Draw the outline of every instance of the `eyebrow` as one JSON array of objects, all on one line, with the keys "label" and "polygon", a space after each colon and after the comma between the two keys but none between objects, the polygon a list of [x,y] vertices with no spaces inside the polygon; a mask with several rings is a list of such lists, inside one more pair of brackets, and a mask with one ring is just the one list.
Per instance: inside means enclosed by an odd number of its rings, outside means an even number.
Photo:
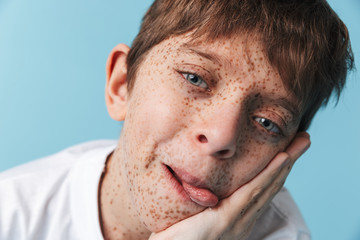
[{"label": "eyebrow", "polygon": [[300,114],[299,106],[288,99],[284,97],[275,98],[271,95],[267,94],[264,96],[264,99],[268,99],[277,104],[285,109],[290,112],[293,117],[293,120],[297,119],[301,117]]},{"label": "eyebrow", "polygon": [[179,50],[186,52],[189,52],[193,54],[197,55],[206,59],[219,65],[223,65],[223,64],[227,65],[231,65],[231,63],[229,60],[222,57],[215,53],[211,52],[205,52],[198,49],[193,45],[188,43],[183,43],[179,48]]}]

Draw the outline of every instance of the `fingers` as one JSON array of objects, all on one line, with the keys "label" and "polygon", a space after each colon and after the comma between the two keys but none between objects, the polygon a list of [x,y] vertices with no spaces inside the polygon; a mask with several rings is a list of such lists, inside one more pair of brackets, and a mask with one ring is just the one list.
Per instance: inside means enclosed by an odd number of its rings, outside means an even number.
[{"label": "fingers", "polygon": [[286,152],[281,152],[277,154],[263,170],[254,178],[249,182],[239,189],[244,189],[240,192],[249,190],[251,194],[249,195],[250,199],[254,198],[257,195],[261,193],[262,189],[264,189],[272,182],[277,178],[280,172],[287,164],[291,162],[292,164],[309,148],[310,144],[310,137],[308,133],[304,132],[298,132],[294,138],[285,151]]},{"label": "fingers", "polygon": [[256,205],[261,206],[268,201],[270,202],[275,195],[282,187],[290,171],[292,166],[297,159],[309,148],[310,144],[310,139],[309,135],[305,132],[301,132],[296,134],[294,138],[290,144],[287,148],[285,152],[282,152],[276,155],[274,158],[263,171],[246,185],[245,189],[248,188],[248,192],[249,204],[248,208],[253,205],[252,202],[256,202]]},{"label": "fingers", "polygon": [[308,133],[304,132],[300,132],[298,133],[297,133],[292,141],[285,151],[286,152],[290,155],[290,158],[294,161],[298,159],[310,146],[311,142],[310,141],[310,137]]},{"label": "fingers", "polygon": [[225,222],[232,221],[236,222],[233,231],[235,232],[239,231],[245,225],[252,225],[262,213],[270,203],[275,195],[280,191],[295,161],[309,148],[310,144],[309,135],[304,132],[296,134],[293,140],[284,152],[277,154],[271,162],[256,177],[233,193],[229,198],[223,200],[220,204],[224,204],[225,212],[231,211],[231,215],[227,215]]},{"label": "fingers", "polygon": [[273,181],[279,174],[282,168],[286,166],[290,161],[289,154],[282,152],[275,156],[275,157],[262,172],[260,172],[257,176],[234,192],[231,196],[227,198],[222,200],[219,205],[219,208],[224,208],[223,212],[224,210],[227,214],[223,216],[234,218],[242,217],[253,203]]},{"label": "fingers", "polygon": [[284,184],[286,179],[289,174],[291,170],[292,162],[288,161],[285,165],[282,166],[280,171],[268,185],[268,187],[264,188],[263,192],[257,196],[255,200],[253,200],[253,204],[248,207],[247,211],[247,215],[244,220],[247,221],[256,221],[261,215],[271,202],[275,195],[280,191]]}]

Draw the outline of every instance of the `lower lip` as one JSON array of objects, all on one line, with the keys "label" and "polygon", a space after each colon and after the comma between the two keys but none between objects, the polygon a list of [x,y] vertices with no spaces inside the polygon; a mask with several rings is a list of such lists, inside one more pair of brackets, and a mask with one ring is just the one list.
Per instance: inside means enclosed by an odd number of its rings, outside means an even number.
[{"label": "lower lip", "polygon": [[165,175],[169,180],[170,184],[179,194],[183,200],[188,201],[190,200],[196,203],[201,206],[206,207],[213,207],[218,203],[218,199],[213,193],[206,189],[198,188],[190,185],[184,182],[180,183],[178,180],[166,165],[163,165],[165,171]]},{"label": "lower lip", "polygon": [[183,200],[187,201],[191,201],[190,197],[188,195],[181,184],[170,171],[167,166],[163,164],[163,166],[162,164],[165,173],[165,177],[169,180],[170,185],[172,189],[176,189],[175,190],[180,196]]},{"label": "lower lip", "polygon": [[198,188],[183,182],[183,187],[193,202],[194,202],[204,207],[215,207],[218,202],[218,197],[213,193],[209,190],[204,188]]}]

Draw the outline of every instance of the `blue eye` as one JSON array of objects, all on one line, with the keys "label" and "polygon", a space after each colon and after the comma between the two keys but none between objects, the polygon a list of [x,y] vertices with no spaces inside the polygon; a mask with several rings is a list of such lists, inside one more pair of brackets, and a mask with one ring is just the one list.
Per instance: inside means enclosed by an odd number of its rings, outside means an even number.
[{"label": "blue eye", "polygon": [[208,89],[208,84],[199,76],[195,74],[187,73],[182,73],[182,74],[186,80],[192,84],[193,85],[206,89]]},{"label": "blue eye", "polygon": [[270,120],[265,118],[259,117],[254,117],[254,120],[257,122],[264,128],[268,131],[278,134],[282,133],[281,132],[278,126]]}]

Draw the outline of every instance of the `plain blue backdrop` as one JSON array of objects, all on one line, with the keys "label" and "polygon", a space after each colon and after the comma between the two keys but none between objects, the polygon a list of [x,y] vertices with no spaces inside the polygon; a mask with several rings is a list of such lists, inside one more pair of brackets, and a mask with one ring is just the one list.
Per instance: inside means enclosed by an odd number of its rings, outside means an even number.
[{"label": "plain blue backdrop", "polygon": [[[121,130],[121,124],[110,119],[107,114],[104,101],[105,65],[108,54],[116,44],[122,42],[130,44],[139,29],[141,18],[152,1],[98,0],[64,0],[60,1],[48,0],[0,0],[0,171],[58,151],[73,144],[96,139],[117,138]],[[297,163],[286,184],[296,200],[313,234],[313,239],[328,240],[360,240],[360,109],[360,74],[354,71],[349,77],[345,90],[337,106],[333,103],[318,113],[310,129],[312,147]],[[342,1],[330,0],[330,4],[348,26],[356,61],[360,54],[360,0],[346,0]]]}]

